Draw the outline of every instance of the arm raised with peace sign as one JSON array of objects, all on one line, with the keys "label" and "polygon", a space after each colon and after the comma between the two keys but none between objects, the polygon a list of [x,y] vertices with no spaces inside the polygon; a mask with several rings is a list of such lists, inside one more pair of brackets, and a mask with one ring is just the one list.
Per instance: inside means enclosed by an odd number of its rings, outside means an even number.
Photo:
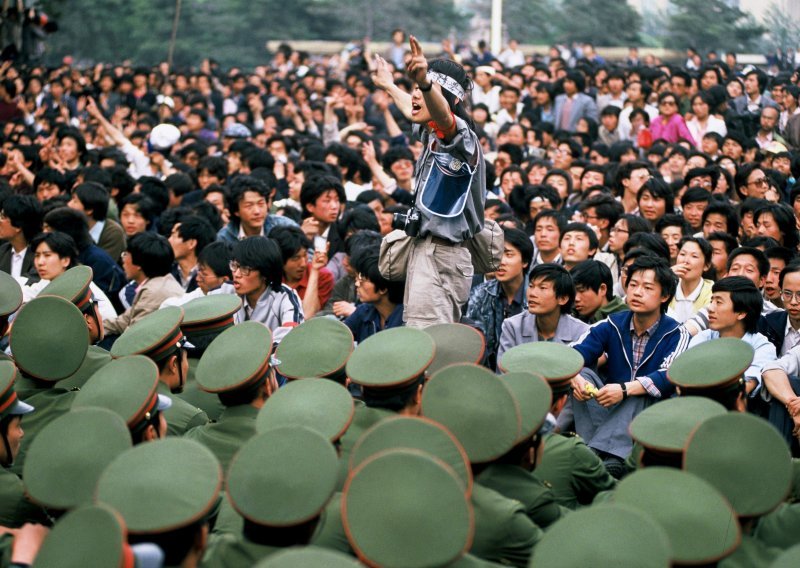
[{"label": "arm raised with peace sign", "polygon": [[418,40],[413,36],[409,36],[409,42],[411,53],[411,58],[407,65],[407,73],[410,79],[416,82],[424,100],[428,113],[421,113],[422,118],[417,120],[412,117],[412,121],[425,123],[428,119],[425,115],[429,113],[431,119],[435,122],[439,129],[444,135],[444,140],[448,141],[455,135],[456,129],[455,119],[447,101],[441,91],[441,87],[438,83],[430,81],[427,76],[428,70],[428,63]]},{"label": "arm raised with peace sign", "polygon": [[374,55],[374,71],[371,76],[373,83],[379,88],[385,91],[393,100],[397,107],[407,119],[411,120],[411,95],[401,89],[394,84],[393,75],[388,63],[379,55]]}]

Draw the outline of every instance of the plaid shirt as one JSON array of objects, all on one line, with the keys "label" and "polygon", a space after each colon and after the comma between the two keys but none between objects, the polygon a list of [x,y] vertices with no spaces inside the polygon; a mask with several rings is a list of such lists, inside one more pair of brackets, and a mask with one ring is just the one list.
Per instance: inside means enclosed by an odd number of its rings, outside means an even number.
[{"label": "plaid shirt", "polygon": [[[637,334],[634,326],[634,321],[632,317],[630,327],[632,343],[633,362],[632,360],[634,375],[637,372],[649,341],[655,332],[660,322],[660,317],[654,324],[647,329],[640,335]],[[635,379],[642,384],[648,393],[654,396],[660,396],[659,391],[648,377],[638,377]]]}]

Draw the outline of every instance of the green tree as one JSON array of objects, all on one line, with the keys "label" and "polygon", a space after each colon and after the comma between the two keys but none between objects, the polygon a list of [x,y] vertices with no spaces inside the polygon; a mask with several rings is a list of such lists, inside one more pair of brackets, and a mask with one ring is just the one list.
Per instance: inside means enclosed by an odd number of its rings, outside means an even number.
[{"label": "green tree", "polygon": [[731,7],[724,0],[672,0],[673,10],[668,25],[667,48],[684,49],[688,46],[693,46],[704,52],[715,49],[738,52],[750,50],[757,46],[766,29],[757,23],[752,16],[735,7]]},{"label": "green tree", "polygon": [[628,4],[627,0],[604,0],[600,2],[593,0],[564,0],[557,16],[557,24],[560,31],[560,39],[564,41],[575,41],[590,42],[596,46],[614,46],[638,44],[640,31],[642,26],[642,19],[638,12]]},{"label": "green tree", "polygon": [[541,44],[550,44],[557,40],[560,32],[556,24],[556,15],[559,9],[558,0],[505,0],[503,6],[503,19],[509,38],[516,39],[522,43]]},{"label": "green tree", "polygon": [[779,48],[785,52],[794,50],[800,41],[800,23],[787,17],[776,4],[769,8],[765,18],[765,23],[769,33],[766,42],[767,46],[773,48]]}]

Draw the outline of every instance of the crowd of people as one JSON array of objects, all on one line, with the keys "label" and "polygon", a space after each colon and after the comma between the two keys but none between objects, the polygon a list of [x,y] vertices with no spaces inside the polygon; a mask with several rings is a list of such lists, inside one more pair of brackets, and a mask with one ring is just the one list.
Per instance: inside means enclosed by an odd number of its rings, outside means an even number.
[{"label": "crowd of people", "polygon": [[[0,463],[0,566],[131,566],[246,566],[353,566],[430,566],[642,564],[792,565],[800,555],[800,294],[800,69],[773,74],[712,54],[673,64],[631,50],[625,62],[606,61],[587,43],[579,53],[553,48],[547,56],[525,55],[514,40],[496,58],[485,46],[455,52],[446,41],[438,58],[426,57],[419,42],[398,29],[386,54],[372,54],[366,45],[323,58],[282,46],[269,62],[252,70],[222,68],[211,59],[194,69],[116,65],[37,67],[0,64],[0,347]],[[618,534],[589,535],[600,523]]]}]

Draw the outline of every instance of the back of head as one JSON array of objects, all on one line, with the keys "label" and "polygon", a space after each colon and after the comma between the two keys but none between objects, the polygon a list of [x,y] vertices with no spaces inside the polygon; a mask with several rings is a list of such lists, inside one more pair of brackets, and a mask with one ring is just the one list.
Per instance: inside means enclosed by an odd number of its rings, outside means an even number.
[{"label": "back of head", "polygon": [[140,266],[146,277],[152,278],[168,275],[174,261],[174,254],[168,239],[156,233],[146,231],[133,235],[128,241],[127,250],[133,264]]}]

